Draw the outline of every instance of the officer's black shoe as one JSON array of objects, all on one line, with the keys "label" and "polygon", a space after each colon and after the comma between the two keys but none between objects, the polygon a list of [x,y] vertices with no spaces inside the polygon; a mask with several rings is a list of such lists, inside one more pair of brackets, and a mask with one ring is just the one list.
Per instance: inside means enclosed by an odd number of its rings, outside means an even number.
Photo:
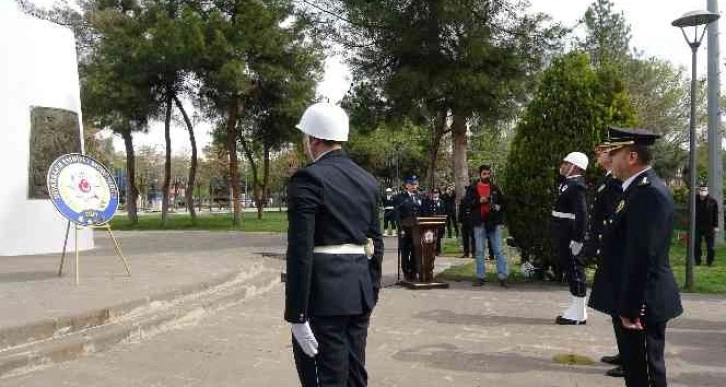
[{"label": "officer's black shoe", "polygon": [[622,365],[619,365],[607,371],[606,374],[607,376],[616,377],[625,377],[624,369]]},{"label": "officer's black shoe", "polygon": [[615,355],[609,356],[604,356],[599,360],[602,362],[607,364],[616,365],[622,365],[622,360],[619,353]]},{"label": "officer's black shoe", "polygon": [[509,287],[505,280],[504,279],[500,279],[499,282],[500,286],[504,288],[509,288]]},{"label": "officer's black shoe", "polygon": [[573,320],[559,316],[556,319],[556,324],[561,325],[586,325],[586,320],[579,321],[577,320]]},{"label": "officer's black shoe", "polygon": [[485,280],[483,279],[479,279],[478,277],[472,284],[472,286],[483,286],[485,282]]}]

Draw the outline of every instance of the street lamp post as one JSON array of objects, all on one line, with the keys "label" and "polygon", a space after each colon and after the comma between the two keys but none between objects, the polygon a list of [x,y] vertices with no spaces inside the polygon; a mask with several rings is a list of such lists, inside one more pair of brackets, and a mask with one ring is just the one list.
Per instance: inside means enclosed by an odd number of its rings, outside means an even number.
[{"label": "street lamp post", "polygon": [[[695,243],[696,212],[695,208],[696,204],[696,178],[697,172],[695,163],[696,147],[696,135],[695,131],[696,123],[696,107],[695,96],[696,90],[697,56],[697,52],[706,31],[706,26],[719,18],[718,14],[706,11],[693,11],[685,14],[672,22],[672,25],[680,28],[682,33],[692,52],[692,72],[690,96],[690,108],[689,145],[689,219],[688,248],[686,270],[686,287],[688,291],[693,291],[694,283]],[[690,41],[684,27],[693,27],[694,31],[694,39]],[[703,27],[699,37],[699,26]]]}]

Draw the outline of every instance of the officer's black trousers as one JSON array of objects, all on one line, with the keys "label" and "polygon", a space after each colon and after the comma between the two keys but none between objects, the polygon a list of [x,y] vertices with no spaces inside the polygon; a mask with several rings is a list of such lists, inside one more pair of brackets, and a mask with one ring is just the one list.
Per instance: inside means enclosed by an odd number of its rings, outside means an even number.
[{"label": "officer's black trousers", "polygon": [[715,254],[714,245],[714,234],[713,230],[696,230],[695,251],[694,257],[696,265],[701,265],[702,261],[701,257],[702,255],[702,248],[701,250],[702,239],[705,239],[707,254],[706,261],[707,265],[711,265],[713,263]]},{"label": "officer's black trousers", "polygon": [[617,346],[619,355],[623,352],[623,330],[621,322],[619,316],[613,315],[612,318],[612,323],[614,331]]},{"label": "officer's black trousers", "polygon": [[629,330],[621,327],[622,343],[621,356],[625,373],[626,387],[663,387],[667,386],[664,354],[666,321],[658,323],[645,323],[643,331]]},{"label": "officer's black trousers", "polygon": [[293,353],[299,378],[303,387],[359,387],[366,386],[368,378],[365,366],[365,350],[370,316],[370,312],[358,315],[344,316],[315,316],[310,319],[310,324],[318,343],[318,355],[313,358],[306,355],[299,346],[293,336]]},{"label": "officer's black trousers", "polygon": [[416,266],[415,253],[413,243],[413,230],[410,228],[402,228],[404,235],[399,239],[401,256],[401,268],[406,279],[412,279],[416,274]]},{"label": "officer's black trousers", "polygon": [[456,238],[460,237],[459,236],[459,230],[457,221],[455,213],[448,213],[446,222],[447,236],[450,240],[452,237],[452,228],[454,229]]},{"label": "officer's black trousers", "polygon": [[562,271],[567,277],[571,294],[576,297],[585,297],[586,293],[586,288],[585,265],[581,253],[578,257],[573,256],[569,246],[571,240],[568,238],[555,238],[556,248]]}]

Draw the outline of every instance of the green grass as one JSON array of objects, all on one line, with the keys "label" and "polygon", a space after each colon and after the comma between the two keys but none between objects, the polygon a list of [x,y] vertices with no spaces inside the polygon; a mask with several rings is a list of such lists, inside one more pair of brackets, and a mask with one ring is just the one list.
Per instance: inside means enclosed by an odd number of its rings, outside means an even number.
[{"label": "green grass", "polygon": [[198,214],[196,222],[192,222],[191,217],[187,214],[170,214],[166,228],[161,226],[161,215],[157,213],[140,215],[138,224],[131,224],[127,216],[116,216],[111,222],[111,227],[115,230],[136,230],[140,231],[157,230],[197,230],[222,231],[267,232],[277,232],[282,233],[287,231],[287,216],[285,212],[271,212],[264,212],[262,219],[257,219],[257,213],[247,212],[243,213],[240,226],[234,227],[232,223],[232,215],[228,213],[218,213],[214,214],[206,213]]},{"label": "green grass", "polygon": [[[705,244],[702,248],[702,266],[695,266],[694,276],[695,280],[695,284],[694,289],[695,293],[720,294],[726,294],[726,245],[716,246],[715,260],[712,267],[705,266]],[[670,260],[674,275],[682,290],[685,285],[685,264],[687,252],[687,247],[684,241],[676,241],[671,245],[670,256]]]},{"label": "green grass", "polygon": [[[726,294],[726,245],[716,247],[716,257],[713,267],[701,266],[695,266],[695,293],[710,294]],[[685,281],[685,265],[686,247],[684,242],[674,239],[670,252],[670,260],[674,275],[683,292]],[[476,277],[476,268],[475,263],[472,259],[471,262],[445,270],[437,278],[450,281],[474,281]],[[520,260],[513,249],[505,248],[505,254],[510,262],[510,282],[528,281],[522,275],[519,269]],[[456,240],[447,240],[442,248],[444,255],[461,256],[461,250]],[[487,279],[495,282],[496,278],[493,261],[486,261],[487,267]],[[593,269],[587,268],[588,285],[591,285],[594,273]],[[705,245],[702,258],[705,264]]]}]

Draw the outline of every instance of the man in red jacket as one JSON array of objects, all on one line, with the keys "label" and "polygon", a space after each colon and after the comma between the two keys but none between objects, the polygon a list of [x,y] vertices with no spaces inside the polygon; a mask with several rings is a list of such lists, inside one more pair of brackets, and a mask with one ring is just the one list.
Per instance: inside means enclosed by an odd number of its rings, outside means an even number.
[{"label": "man in red jacket", "polygon": [[508,265],[506,257],[502,254],[502,236],[504,220],[505,199],[500,189],[491,181],[491,166],[482,164],[479,168],[480,178],[478,182],[471,185],[467,191],[465,201],[471,209],[471,224],[474,230],[476,267],[477,267],[477,279],[473,285],[480,286],[485,282],[485,242],[490,244],[497,262],[496,266],[499,283],[503,287],[508,287],[506,281],[508,274]]}]

